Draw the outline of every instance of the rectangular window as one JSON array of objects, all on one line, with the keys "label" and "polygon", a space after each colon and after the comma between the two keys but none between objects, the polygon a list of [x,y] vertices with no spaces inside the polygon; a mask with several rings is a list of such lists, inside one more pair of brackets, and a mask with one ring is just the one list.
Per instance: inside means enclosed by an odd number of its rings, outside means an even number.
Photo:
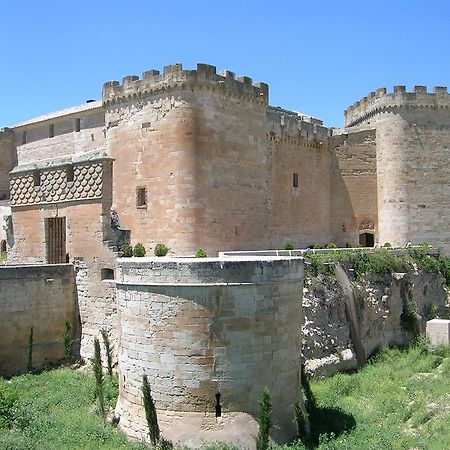
[{"label": "rectangular window", "polygon": [[39,170],[35,170],[33,173],[33,183],[35,187],[40,186],[41,184],[41,174]]},{"label": "rectangular window", "polygon": [[293,180],[293,187],[298,188],[298,173],[293,173],[292,182]]},{"label": "rectangular window", "polygon": [[66,168],[66,181],[69,182],[73,182],[74,180],[74,170],[72,165],[67,165]]},{"label": "rectangular window", "polygon": [[146,208],[147,204],[147,197],[146,188],[144,187],[138,187],[136,191],[136,206],[139,208]]},{"label": "rectangular window", "polygon": [[22,137],[21,141],[22,145],[27,143],[27,133],[24,129],[24,131],[22,131]]},{"label": "rectangular window", "polygon": [[75,132],[80,132],[81,126],[81,120],[80,118],[76,118],[75,121]]},{"label": "rectangular window", "polygon": [[54,136],[54,124],[50,124],[49,127],[49,138],[53,138]]}]

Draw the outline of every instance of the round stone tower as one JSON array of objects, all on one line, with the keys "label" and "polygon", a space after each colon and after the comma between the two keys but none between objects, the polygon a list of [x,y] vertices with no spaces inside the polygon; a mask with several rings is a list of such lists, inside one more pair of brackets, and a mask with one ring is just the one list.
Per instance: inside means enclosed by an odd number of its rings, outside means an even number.
[{"label": "round stone tower", "polygon": [[116,274],[116,284],[119,319],[119,362],[120,392],[117,412],[120,417],[120,426],[130,436],[141,439],[148,437],[141,390],[143,374],[147,374],[157,410],[162,435],[174,442],[196,447],[207,441],[225,441],[248,448],[254,448],[258,427],[256,421],[259,399],[265,387],[271,394],[274,424],[272,438],[279,443],[288,441],[296,436],[292,404],[300,398],[301,305],[303,270],[302,258],[251,260],[230,260],[183,258],[143,258],[138,260],[119,259]]},{"label": "round stone tower", "polygon": [[413,92],[407,92],[405,86],[396,86],[393,93],[388,94],[384,88],[378,90],[346,110],[346,126],[369,124],[376,128],[377,156],[377,172],[379,244],[390,243],[394,245],[417,244],[425,242],[432,243],[442,247],[446,253],[450,253],[450,210],[448,206],[450,202],[450,98],[445,87],[435,87],[432,93],[428,93],[425,86],[416,86]]}]

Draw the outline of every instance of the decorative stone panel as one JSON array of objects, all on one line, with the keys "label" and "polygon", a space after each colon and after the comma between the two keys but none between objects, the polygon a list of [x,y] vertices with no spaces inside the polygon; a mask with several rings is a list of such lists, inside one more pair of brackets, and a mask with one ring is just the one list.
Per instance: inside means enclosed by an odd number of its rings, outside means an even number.
[{"label": "decorative stone panel", "polygon": [[102,162],[96,162],[73,165],[73,181],[68,181],[67,171],[69,166],[64,166],[41,169],[30,170],[23,172],[12,174],[10,179],[11,203],[14,206],[51,203],[76,200],[96,199],[102,197],[103,169]]}]

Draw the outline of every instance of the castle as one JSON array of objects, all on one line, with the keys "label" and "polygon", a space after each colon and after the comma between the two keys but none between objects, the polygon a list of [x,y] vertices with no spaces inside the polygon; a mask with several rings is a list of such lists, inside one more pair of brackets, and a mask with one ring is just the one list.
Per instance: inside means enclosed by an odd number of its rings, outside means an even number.
[{"label": "castle", "polygon": [[[80,355],[90,356],[93,338],[105,327],[118,344],[121,393],[119,410],[131,429],[133,419],[125,419],[139,402],[139,377],[143,371],[153,371],[157,378],[156,395],[170,413],[166,421],[186,420],[186,411],[199,413],[198,421],[190,425],[193,430],[201,429],[202,412],[217,393],[225,397],[230,411],[244,411],[260,391],[251,389],[247,381],[260,372],[269,384],[268,355],[257,356],[259,347],[270,341],[278,346],[270,353],[279,363],[298,346],[298,326],[288,318],[299,314],[292,285],[297,291],[303,275],[297,259],[291,259],[270,263],[205,261],[209,270],[191,260],[141,263],[117,260],[117,250],[123,242],[143,243],[150,253],[157,242],[165,243],[174,255],[192,255],[200,247],[210,256],[222,250],[258,250],[283,247],[289,241],[299,248],[332,241],[339,246],[432,243],[450,254],[450,98],[445,87],[435,87],[431,94],[421,85],[410,92],[398,85],[392,94],[381,88],[346,109],[344,129],[325,128],[319,119],[269,105],[269,86],[225,70],[217,75],[215,67],[199,63],[196,70],[183,70],[180,64],[165,67],[162,74],[155,70],[104,84],[102,99],[40,117],[0,130],[0,212],[6,215],[2,245],[10,263],[39,265],[74,263],[77,310],[69,310],[75,321],[80,317]],[[284,386],[299,387],[298,360],[294,358],[272,388],[281,404],[292,404],[295,389],[283,393]],[[167,337],[165,360],[153,361],[148,353],[148,329]],[[287,300],[277,319],[292,338],[287,340],[268,322],[276,306],[267,306],[268,295]],[[238,356],[245,350],[237,343],[247,340],[247,353],[255,359],[251,370],[241,365],[242,360],[223,359],[231,347]],[[189,326],[176,315],[183,310],[198,329],[177,338],[177,326]],[[176,328],[151,328],[155,317],[166,320],[163,311],[175,320]],[[164,398],[164,389],[170,389],[174,371],[181,371],[180,385]],[[242,309],[235,300],[241,295],[254,306]],[[189,384],[186,374],[203,374]],[[239,417],[232,423],[238,428],[246,419]],[[261,321],[259,325],[251,319],[256,310]],[[283,439],[292,434],[292,430],[280,430]],[[46,271],[45,280],[54,279]],[[161,309],[151,306],[156,300]]]}]

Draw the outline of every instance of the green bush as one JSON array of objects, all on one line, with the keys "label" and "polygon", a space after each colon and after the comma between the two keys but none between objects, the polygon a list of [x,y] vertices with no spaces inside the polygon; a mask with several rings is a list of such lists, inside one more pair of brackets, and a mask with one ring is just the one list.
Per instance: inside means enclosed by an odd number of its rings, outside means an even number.
[{"label": "green bush", "polygon": [[294,246],[292,242],[287,242],[284,248],[286,250],[294,250]]},{"label": "green bush", "polygon": [[439,309],[437,305],[433,303],[426,305],[425,315],[426,313],[426,318],[429,320],[436,318],[438,315],[438,309]]},{"label": "green bush", "polygon": [[7,386],[3,385],[0,388],[0,429],[5,428],[10,428],[13,426],[14,418],[14,412],[16,404],[18,400],[17,395],[10,389]]},{"label": "green bush", "polygon": [[132,257],[133,255],[133,247],[128,243],[124,243],[120,248],[121,253],[122,251],[122,256],[125,257]]},{"label": "green bush", "polygon": [[417,312],[414,304],[410,302],[406,302],[403,307],[403,311],[400,318],[401,322],[401,325],[404,330],[416,335],[418,334],[416,314]]},{"label": "green bush", "polygon": [[201,248],[199,248],[198,250],[197,248],[196,254],[196,258],[203,258],[207,257],[207,255],[205,251]]},{"label": "green bush", "polygon": [[144,257],[146,253],[146,250],[142,243],[138,243],[134,246],[133,251],[133,256],[138,257]]},{"label": "green bush", "polygon": [[112,347],[110,343],[108,332],[104,329],[101,329],[101,334],[105,349],[105,353],[107,361],[107,367],[109,376],[111,377],[113,376],[112,367],[112,355],[113,351]]},{"label": "green bush", "polygon": [[325,248],[328,249],[333,249],[337,248],[337,245],[333,243],[330,243],[326,244]]},{"label": "green bush", "polygon": [[272,407],[270,394],[266,387],[262,393],[259,403],[259,409],[258,420],[259,430],[258,434],[256,438],[256,450],[267,450],[269,447],[270,429],[272,425]]},{"label": "green bush", "polygon": [[104,395],[104,380],[102,363],[100,345],[99,341],[96,337],[94,340],[94,356],[92,360],[93,368],[95,379],[96,386],[95,391],[96,397],[99,401],[100,411],[102,416],[105,421],[106,417],[106,411]]},{"label": "green bush", "polygon": [[169,250],[169,249],[166,245],[162,243],[159,243],[155,246],[154,251],[155,256],[160,257],[166,256]]},{"label": "green bush", "polygon": [[383,247],[388,248],[392,247],[392,245],[388,242],[386,242],[383,246]]}]

